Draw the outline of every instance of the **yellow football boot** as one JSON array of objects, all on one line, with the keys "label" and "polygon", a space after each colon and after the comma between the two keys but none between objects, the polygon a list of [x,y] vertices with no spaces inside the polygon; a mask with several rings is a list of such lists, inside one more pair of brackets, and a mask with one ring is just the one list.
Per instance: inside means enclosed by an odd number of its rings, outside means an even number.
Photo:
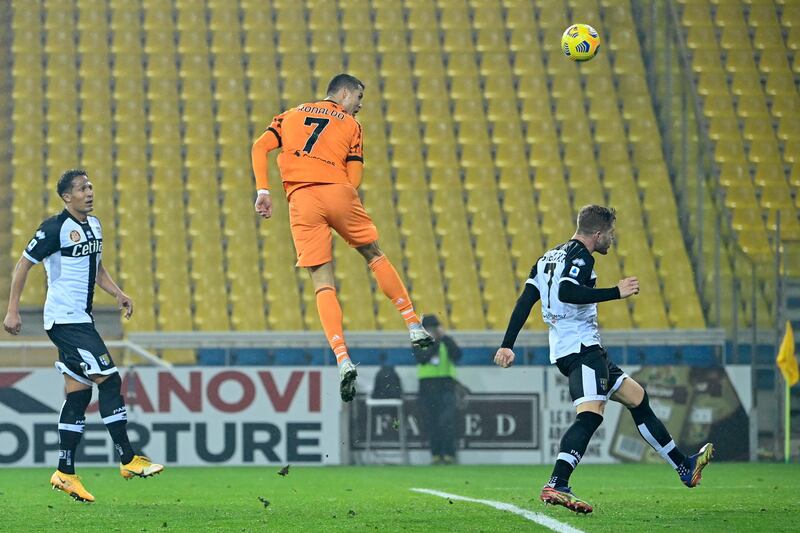
[{"label": "yellow football boot", "polygon": [[76,500],[83,502],[95,502],[94,496],[86,490],[81,481],[79,476],[74,474],[65,474],[57,469],[51,477],[50,483],[52,486],[53,490],[60,490],[68,494]]},{"label": "yellow football boot", "polygon": [[134,455],[133,459],[127,464],[120,464],[120,474],[126,479],[130,479],[134,477],[140,477],[144,478],[152,476],[159,473],[164,470],[164,465],[153,463],[150,459],[145,456]]}]

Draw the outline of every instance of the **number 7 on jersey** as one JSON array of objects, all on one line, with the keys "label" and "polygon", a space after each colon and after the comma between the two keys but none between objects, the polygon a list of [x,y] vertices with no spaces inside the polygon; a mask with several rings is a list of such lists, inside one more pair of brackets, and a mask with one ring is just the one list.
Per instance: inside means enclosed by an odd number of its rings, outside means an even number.
[{"label": "number 7 on jersey", "polygon": [[304,125],[308,126],[312,125],[316,125],[303,148],[303,152],[309,153],[312,151],[314,144],[318,141],[319,136],[328,124],[330,119],[314,117],[305,117]]}]

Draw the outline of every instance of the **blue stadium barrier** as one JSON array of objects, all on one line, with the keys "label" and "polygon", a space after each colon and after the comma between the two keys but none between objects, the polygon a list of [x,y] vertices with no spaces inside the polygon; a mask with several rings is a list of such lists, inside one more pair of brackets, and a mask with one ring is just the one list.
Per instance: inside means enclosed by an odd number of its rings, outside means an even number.
[{"label": "blue stadium barrier", "polygon": [[758,390],[773,390],[775,386],[775,368],[760,368],[756,370],[756,386]]},{"label": "blue stadium barrier", "polygon": [[266,349],[250,348],[244,348],[242,349],[236,349],[232,350],[232,357],[235,364],[246,366],[262,366],[274,363],[274,358],[269,356],[270,355]]},{"label": "blue stadium barrier", "polygon": [[226,350],[221,348],[203,348],[197,350],[197,360],[199,365],[210,366],[224,366],[226,363]]},{"label": "blue stadium barrier", "polygon": [[322,349],[288,348],[283,348],[272,351],[273,364],[277,365],[294,366],[312,366],[323,365],[326,350]]},{"label": "blue stadium barrier", "polygon": [[466,348],[462,348],[462,358],[459,364],[462,365],[489,365],[493,364],[493,353],[490,349],[481,347],[470,347]]},{"label": "blue stadium barrier", "polygon": [[618,364],[622,364],[624,360],[625,356],[625,351],[623,347],[619,346],[612,346],[606,348],[609,358],[613,361]]},{"label": "blue stadium barrier", "polygon": [[[236,349],[212,348],[197,349],[198,365],[221,366],[227,364],[249,366],[322,366],[335,364],[330,348],[240,348]],[[675,346],[671,345],[629,345],[607,347],[610,358],[619,365],[685,365],[707,367],[719,365],[716,345]],[[411,366],[416,364],[410,348],[354,347],[350,349],[350,357],[359,364],[367,366]],[[463,355],[459,364],[463,366],[492,366],[496,346],[462,346]],[[533,347],[516,346],[517,365],[550,366],[548,348],[539,346]],[[758,349],[757,364],[772,364],[774,360],[774,345],[760,345]],[[740,347],[738,361],[731,360],[731,346],[727,347],[728,363],[749,364],[751,347],[743,343]]]},{"label": "blue stadium barrier", "polygon": [[410,348],[350,348],[349,353],[352,360],[363,365],[373,365],[380,366],[385,365],[392,366],[415,365],[416,363]]}]

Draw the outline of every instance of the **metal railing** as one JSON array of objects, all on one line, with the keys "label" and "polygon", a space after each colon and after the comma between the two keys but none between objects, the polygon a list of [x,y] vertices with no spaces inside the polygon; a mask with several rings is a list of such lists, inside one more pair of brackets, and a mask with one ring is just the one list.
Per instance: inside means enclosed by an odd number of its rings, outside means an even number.
[{"label": "metal railing", "polygon": [[[107,347],[113,349],[120,349],[127,350],[142,360],[146,363],[166,368],[172,368],[172,364],[146,349],[141,345],[128,339],[129,340],[116,340],[104,341]],[[42,349],[53,350],[54,346],[52,342],[48,341],[28,340],[5,340],[0,342],[0,350],[31,350]]]}]

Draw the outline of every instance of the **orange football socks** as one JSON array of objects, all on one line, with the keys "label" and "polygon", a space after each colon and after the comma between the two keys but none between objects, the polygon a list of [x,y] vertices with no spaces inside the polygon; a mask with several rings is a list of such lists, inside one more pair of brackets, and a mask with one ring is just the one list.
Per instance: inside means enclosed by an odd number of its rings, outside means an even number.
[{"label": "orange football socks", "polygon": [[336,294],[336,289],[331,286],[324,286],[316,289],[316,302],[318,311],[325,335],[334,354],[338,365],[349,359],[343,333],[343,315],[341,307]]},{"label": "orange football socks", "polygon": [[381,255],[368,264],[379,286],[382,291],[392,302],[398,310],[405,321],[408,327],[415,326],[420,324],[420,320],[415,312],[406,288],[392,264],[385,255]]}]

